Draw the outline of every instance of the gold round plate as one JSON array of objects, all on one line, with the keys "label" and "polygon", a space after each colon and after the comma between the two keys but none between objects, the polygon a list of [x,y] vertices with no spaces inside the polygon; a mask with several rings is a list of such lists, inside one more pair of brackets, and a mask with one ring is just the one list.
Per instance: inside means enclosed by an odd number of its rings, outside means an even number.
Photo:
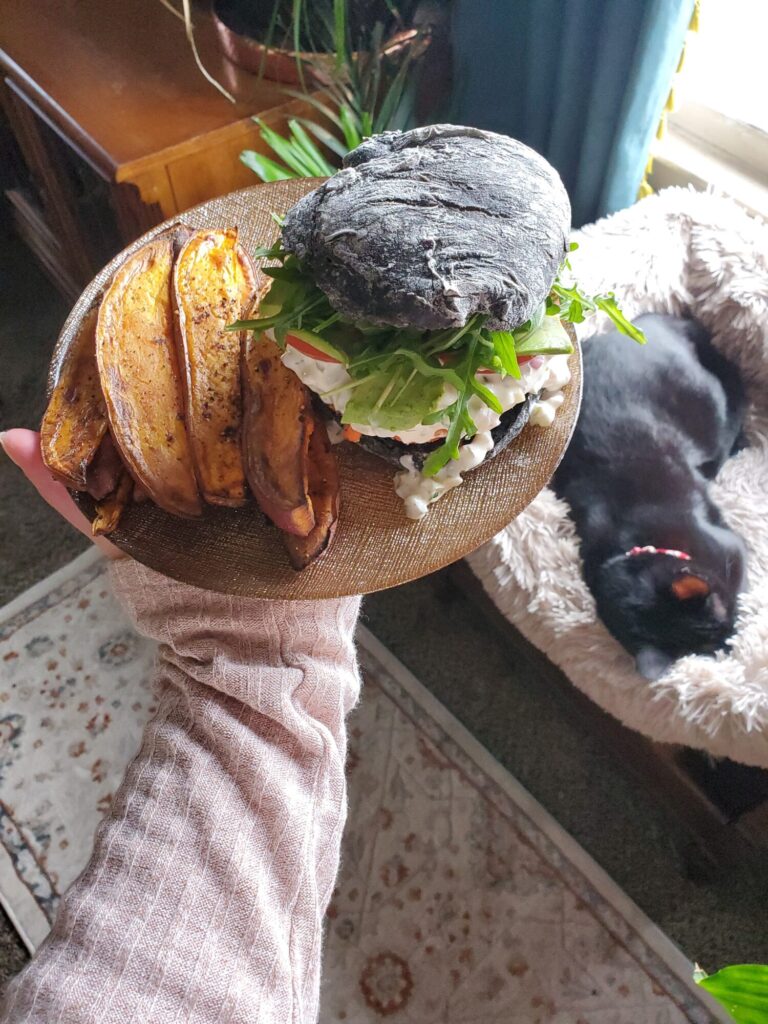
[{"label": "gold round plate", "polygon": [[[278,534],[252,501],[240,510],[208,507],[200,520],[174,518],[150,502],[129,506],[111,540],[132,557],[156,570],[184,582],[214,591],[274,599],[318,599],[382,590],[431,573],[473,551],[518,516],[549,481],[567,447],[576,422],[581,396],[581,362],[578,347],[570,359],[572,378],[553,426],[545,430],[528,425],[504,452],[465,476],[464,484],[443,496],[420,522],[407,519],[393,486],[395,467],[347,442],[336,447],[341,479],[341,510],[335,538],[329,550],[301,573],[291,569]],[[300,197],[320,183],[320,179],[302,179],[258,185],[209,201],[175,218],[195,228],[236,226],[246,251],[273,243],[279,231],[271,214],[284,214]],[[99,273],[77,302],[63,328],[53,357],[51,373],[55,378],[64,353],[75,337],[82,317],[126,257],[168,225],[164,223],[133,243]],[[78,503],[93,518],[93,502],[84,494],[77,494]]]}]

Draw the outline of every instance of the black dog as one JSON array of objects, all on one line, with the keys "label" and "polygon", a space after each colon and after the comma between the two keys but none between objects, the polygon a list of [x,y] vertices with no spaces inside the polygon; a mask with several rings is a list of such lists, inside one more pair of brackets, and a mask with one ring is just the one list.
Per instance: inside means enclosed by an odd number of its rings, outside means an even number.
[{"label": "black dog", "polygon": [[658,678],[676,658],[692,653],[714,653],[733,632],[737,598],[744,579],[745,551],[741,538],[727,527],[707,491],[707,484],[739,445],[746,403],[738,371],[712,346],[705,330],[693,321],[660,315],[648,315],[637,318],[648,339],[646,347],[636,346],[615,331],[592,339],[584,345],[584,399],[574,438],[554,479],[555,491],[569,504],[581,541],[585,579],[596,600],[598,614],[616,639],[636,658],[638,670],[649,678]]}]

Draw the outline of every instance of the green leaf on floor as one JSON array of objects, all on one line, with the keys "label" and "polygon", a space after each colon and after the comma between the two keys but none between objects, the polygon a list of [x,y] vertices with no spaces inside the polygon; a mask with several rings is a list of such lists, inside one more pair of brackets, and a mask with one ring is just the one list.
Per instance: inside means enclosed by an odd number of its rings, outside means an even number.
[{"label": "green leaf on floor", "polygon": [[708,976],[697,970],[695,980],[714,997],[732,1016],[736,1024],[768,1024],[768,966],[748,964],[727,967],[714,974]]}]

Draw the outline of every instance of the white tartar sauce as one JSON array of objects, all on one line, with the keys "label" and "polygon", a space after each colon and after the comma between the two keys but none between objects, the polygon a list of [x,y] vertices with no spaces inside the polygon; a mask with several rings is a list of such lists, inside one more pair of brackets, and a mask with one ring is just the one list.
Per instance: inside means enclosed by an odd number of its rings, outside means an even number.
[{"label": "white tartar sauce", "polygon": [[[462,483],[462,474],[480,465],[493,447],[491,432],[500,422],[501,416],[488,407],[479,397],[473,395],[468,404],[468,411],[477,426],[476,436],[461,446],[458,460],[452,460],[433,477],[426,477],[414,467],[412,456],[406,455],[400,459],[404,469],[395,475],[395,491],[403,500],[406,517],[422,519],[430,505],[449,490]],[[503,377],[495,373],[479,373],[478,378],[497,398],[504,412],[521,403],[528,394],[540,392],[542,397],[532,407],[529,421],[533,426],[550,427],[563,398],[561,391],[571,378],[566,355],[536,357],[520,366],[521,378]],[[342,364],[317,360],[288,345],[281,359],[303,382],[337,412],[342,414],[351,396],[352,379]],[[406,444],[421,444],[437,440],[447,433],[448,421],[428,425],[421,424],[407,430],[391,431],[366,424],[349,424],[354,431],[371,436],[397,439]],[[456,391],[448,384],[437,407],[444,408],[456,399]]]},{"label": "white tartar sauce", "polygon": [[[339,414],[343,413],[352,393],[351,389],[352,379],[342,364],[316,360],[287,345],[282,357],[283,363],[295,373],[309,389],[316,393]],[[427,443],[446,433],[438,423],[431,425],[418,425],[409,430],[392,431],[369,425],[349,424],[352,430],[372,436],[386,438],[397,438],[405,444]],[[439,401],[438,408],[443,408],[451,404],[456,398],[455,390],[448,385]]]},{"label": "white tartar sauce", "polygon": [[[458,459],[449,461],[435,476],[427,477],[415,467],[412,455],[405,455],[400,460],[404,469],[395,476],[395,490],[404,503],[406,517],[416,520],[420,519],[427,513],[429,506],[450,490],[463,482],[462,474],[479,466],[493,447],[492,429],[499,424],[501,417],[474,396],[470,401],[468,409],[478,428],[476,435],[460,447]],[[515,401],[506,405],[502,399],[499,385],[504,386],[510,381],[509,377],[502,381],[497,375],[483,375],[482,380],[499,398],[505,411],[523,400],[526,394],[541,392],[541,397],[532,407],[529,420],[530,425],[545,427],[552,426],[557,410],[563,402],[562,390],[569,381],[571,376],[566,354],[540,358],[542,362],[535,360],[521,367],[522,381],[512,383],[526,387]],[[528,371],[533,362],[538,365]],[[475,403],[483,406],[480,410]]]}]

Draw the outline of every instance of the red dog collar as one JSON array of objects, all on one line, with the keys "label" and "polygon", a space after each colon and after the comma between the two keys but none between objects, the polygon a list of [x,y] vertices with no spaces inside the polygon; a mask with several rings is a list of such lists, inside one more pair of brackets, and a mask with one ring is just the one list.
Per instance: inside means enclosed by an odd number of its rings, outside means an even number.
[{"label": "red dog collar", "polygon": [[691,556],[685,552],[673,549],[660,548],[650,545],[644,546],[635,546],[625,553],[627,557],[632,557],[644,554],[658,554],[667,555],[682,560],[687,561],[691,561]]}]

